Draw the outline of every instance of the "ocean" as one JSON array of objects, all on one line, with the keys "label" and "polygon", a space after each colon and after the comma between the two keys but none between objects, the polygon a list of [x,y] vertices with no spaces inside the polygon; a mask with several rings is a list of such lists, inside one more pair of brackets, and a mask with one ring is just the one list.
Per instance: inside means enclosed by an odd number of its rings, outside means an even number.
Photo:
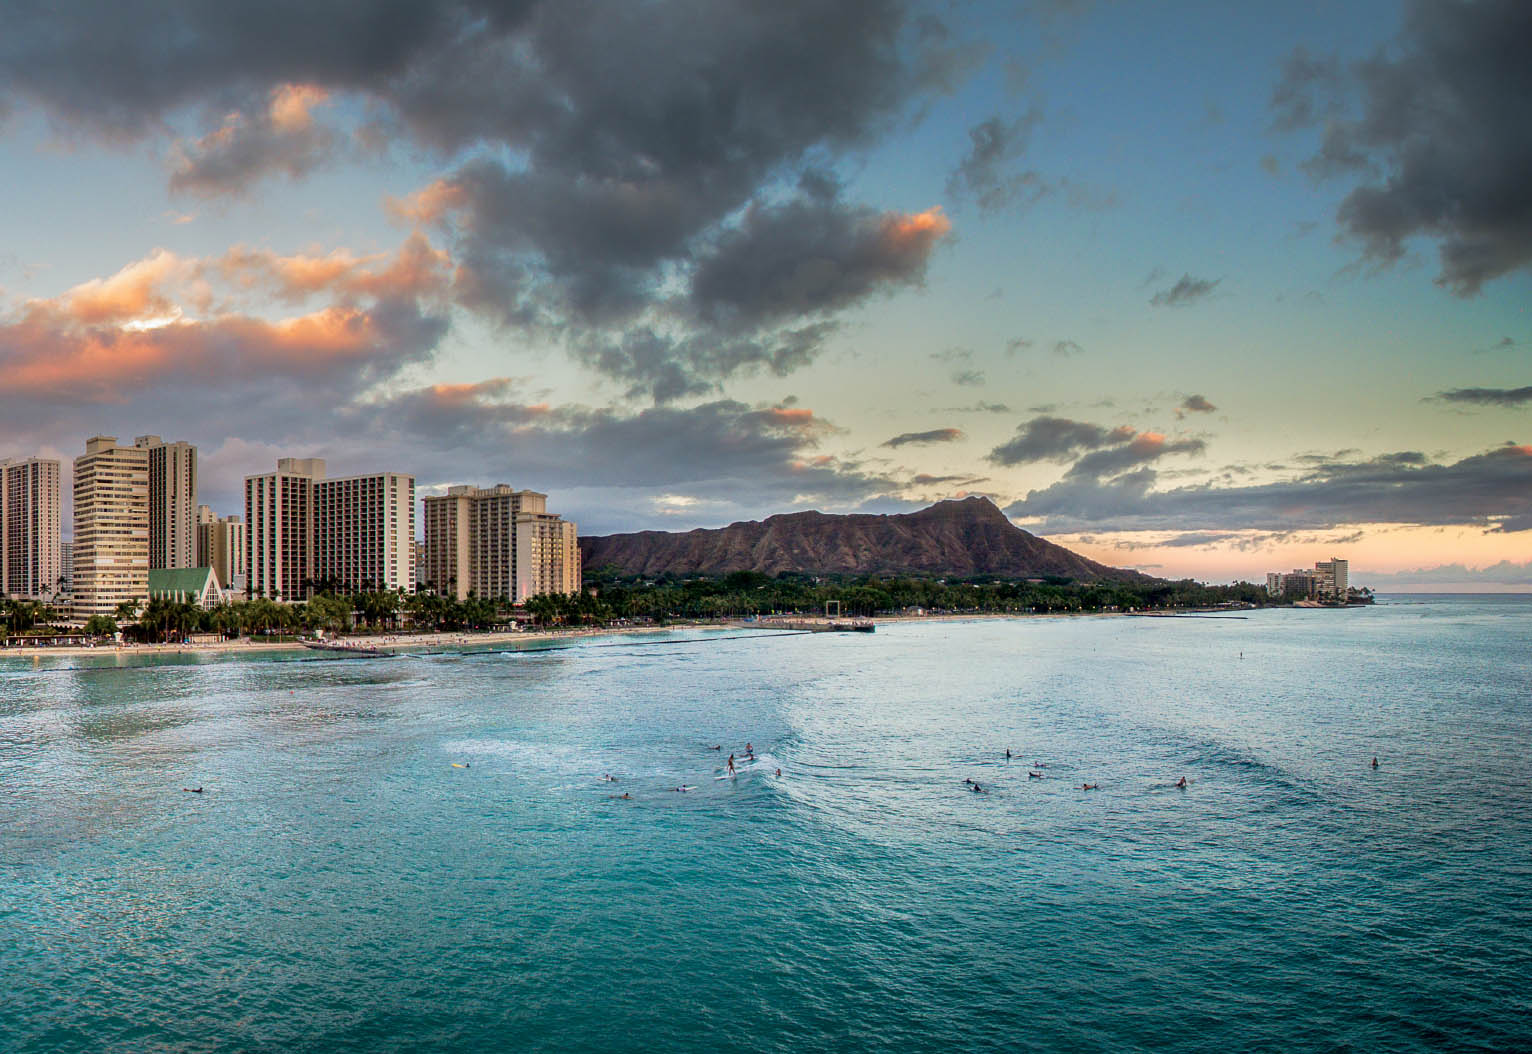
[{"label": "ocean", "polygon": [[1365,610],[1267,610],[1216,618],[1066,617],[880,624],[876,634],[787,635],[692,629],[474,653],[385,658],[0,659],[0,1051],[394,1051],[450,1048],[531,1051],[1483,1051],[1532,1050],[1532,597],[1390,597]]}]

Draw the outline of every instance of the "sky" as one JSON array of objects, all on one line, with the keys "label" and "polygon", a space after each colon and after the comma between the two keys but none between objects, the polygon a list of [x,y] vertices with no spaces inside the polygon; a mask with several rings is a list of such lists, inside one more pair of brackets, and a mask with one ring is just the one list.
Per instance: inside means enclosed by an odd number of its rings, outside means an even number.
[{"label": "sky", "polygon": [[946,0],[434,0],[113,3],[21,6],[0,35],[0,456],[77,457],[87,436],[156,434],[199,446],[202,500],[220,514],[242,512],[242,480],[286,457],[326,457],[331,473],[407,471],[424,495],[461,482],[535,488],[586,534],[707,527],[794,510],[905,512],[945,498],[987,495],[1020,526],[1102,561],[1172,578],[1230,582],[1345,555],[1355,583],[1382,589],[1532,589],[1532,5],[1520,0],[959,3]]}]

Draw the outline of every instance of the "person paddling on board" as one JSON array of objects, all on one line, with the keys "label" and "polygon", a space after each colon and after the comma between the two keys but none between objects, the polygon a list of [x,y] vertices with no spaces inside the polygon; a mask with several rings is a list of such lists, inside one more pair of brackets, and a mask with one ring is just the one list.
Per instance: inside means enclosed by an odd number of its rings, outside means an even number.
[{"label": "person paddling on board", "polygon": [[1188,785],[1186,778],[1182,775],[1178,780],[1174,786],[1178,789],[1186,789]]},{"label": "person paddling on board", "polygon": [[727,761],[727,773],[732,776],[736,774],[735,758],[732,752]]},{"label": "person paddling on board", "polygon": [[1005,759],[1009,762],[1012,758],[1012,753],[1008,747],[1005,751]]}]

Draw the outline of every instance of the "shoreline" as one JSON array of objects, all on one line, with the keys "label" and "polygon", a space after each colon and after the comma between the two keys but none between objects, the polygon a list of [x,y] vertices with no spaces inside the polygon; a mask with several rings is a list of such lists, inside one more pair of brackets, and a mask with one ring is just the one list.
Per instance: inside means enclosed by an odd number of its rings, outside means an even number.
[{"label": "shoreline", "polygon": [[[649,634],[691,629],[727,629],[769,631],[781,629],[768,620],[750,622],[739,619],[683,620],[662,625],[641,625],[507,631],[445,631],[429,633],[376,633],[326,640],[351,648],[411,653],[428,649],[468,649],[519,642],[541,642],[592,637]],[[267,642],[242,637],[216,642],[149,644],[111,643],[94,646],[51,646],[0,648],[0,660],[49,657],[205,655],[252,656],[313,651],[297,641]],[[1067,612],[1067,611],[1019,613],[986,612],[902,614],[875,617],[874,624],[899,624],[1067,618],[1120,618],[1150,614],[1115,611]],[[1155,613],[1165,617],[1199,613],[1199,609]],[[317,654],[344,654],[339,650]]]}]

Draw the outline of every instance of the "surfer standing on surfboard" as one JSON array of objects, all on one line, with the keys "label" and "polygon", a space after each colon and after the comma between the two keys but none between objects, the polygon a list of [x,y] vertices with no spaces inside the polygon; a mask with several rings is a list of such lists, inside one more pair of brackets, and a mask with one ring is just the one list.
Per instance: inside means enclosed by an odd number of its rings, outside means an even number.
[{"label": "surfer standing on surfboard", "polygon": [[731,753],[727,761],[727,771],[729,775],[736,775],[735,760],[735,756]]}]

